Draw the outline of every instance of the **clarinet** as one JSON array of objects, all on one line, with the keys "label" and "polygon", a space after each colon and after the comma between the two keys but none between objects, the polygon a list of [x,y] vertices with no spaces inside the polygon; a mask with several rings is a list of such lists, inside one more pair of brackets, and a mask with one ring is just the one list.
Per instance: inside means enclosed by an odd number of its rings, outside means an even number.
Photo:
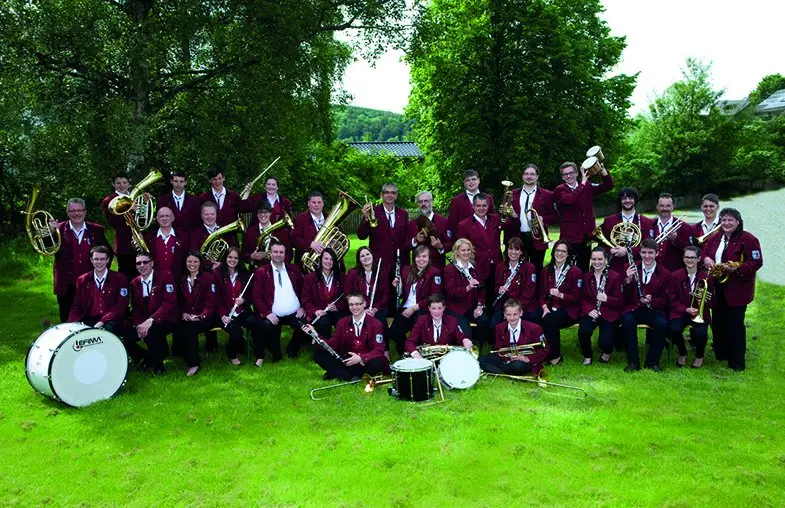
[{"label": "clarinet", "polygon": [[[610,264],[608,263],[602,272],[600,280],[597,291],[599,297],[599,293],[604,292],[605,287],[607,279]],[[597,322],[599,317],[599,313],[601,306],[602,302],[601,302],[598,297],[596,307],[596,311],[598,312],[598,316],[592,319],[593,322]]]},{"label": "clarinet", "polygon": [[[458,270],[470,283],[473,278],[470,273],[468,269],[461,266],[458,261],[454,259],[452,262],[453,264]],[[478,293],[477,301],[475,306],[480,306],[479,295]],[[478,290],[482,288],[484,284],[480,284],[474,289]]]},{"label": "clarinet", "polygon": [[381,259],[379,259],[377,265],[376,273],[376,277],[374,281],[374,285],[372,291],[370,295],[370,301],[368,305],[369,309],[373,307],[373,303],[375,298],[376,289],[377,289],[381,265]]},{"label": "clarinet", "polygon": [[[640,279],[637,268],[636,266],[633,278],[635,280],[639,301],[644,298],[644,296]],[[626,249],[628,261],[631,266],[635,266],[631,248]],[[645,304],[647,308],[651,308],[651,304]]]},{"label": "clarinet", "polygon": [[[571,256],[568,260],[563,266],[558,278],[555,281],[553,289],[558,289],[562,285],[566,279],[567,274],[574,265],[575,261],[575,256]],[[549,303],[553,301],[553,297],[550,293],[546,296]]]},{"label": "clarinet", "polygon": [[320,337],[316,331],[311,329],[303,328],[303,331],[309,335],[312,339],[312,343],[320,345],[322,348],[338,360],[338,361],[343,362],[343,358],[325,341]]},{"label": "clarinet", "polygon": [[522,263],[519,261],[515,268],[511,272],[510,276],[507,279],[502,287],[504,288],[504,291],[499,294],[493,303],[492,307],[495,307],[504,295],[508,291],[511,284],[517,274]]},{"label": "clarinet", "polygon": [[396,253],[395,276],[398,280],[398,283],[396,289],[397,300],[396,303],[397,308],[401,308],[403,304],[402,297],[402,291],[401,268],[400,249],[397,249]]}]

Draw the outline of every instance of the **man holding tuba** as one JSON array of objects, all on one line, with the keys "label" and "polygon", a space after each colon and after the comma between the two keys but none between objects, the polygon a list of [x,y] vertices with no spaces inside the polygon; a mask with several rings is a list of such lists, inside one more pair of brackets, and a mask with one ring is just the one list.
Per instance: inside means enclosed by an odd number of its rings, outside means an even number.
[{"label": "man holding tuba", "polygon": [[132,235],[131,230],[123,215],[119,215],[112,213],[109,209],[109,205],[116,196],[128,196],[130,183],[127,173],[119,172],[113,176],[112,184],[115,190],[102,200],[102,209],[108,224],[115,230],[114,245],[114,252],[118,262],[118,271],[124,275],[129,280],[133,279],[137,274],[135,266],[135,250],[132,244]]},{"label": "man holding tuba", "polygon": [[308,210],[297,215],[295,219],[291,237],[291,242],[295,250],[295,261],[302,269],[302,257],[311,250],[319,254],[324,250],[324,246],[314,240],[319,230],[324,225],[325,217],[323,212],[324,208],[324,198],[322,193],[318,191],[312,191],[308,197],[307,206]]},{"label": "man holding tuba", "polygon": [[[286,246],[286,263],[290,263],[292,259],[292,252],[290,240],[291,228],[283,223],[278,227],[273,227],[271,206],[267,200],[258,201],[256,212],[256,221],[243,233],[242,250],[242,261],[257,267],[270,263],[270,257],[269,246],[275,238]],[[264,236],[260,244],[259,238]]]}]

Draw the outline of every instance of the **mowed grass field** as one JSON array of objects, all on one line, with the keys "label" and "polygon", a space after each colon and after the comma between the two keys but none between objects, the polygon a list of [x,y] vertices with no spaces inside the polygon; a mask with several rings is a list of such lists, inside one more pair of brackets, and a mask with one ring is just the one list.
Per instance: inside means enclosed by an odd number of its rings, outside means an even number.
[{"label": "mowed grass field", "polygon": [[324,393],[328,400],[310,401],[309,389],[329,384],[321,380],[321,370],[305,356],[256,369],[247,361],[240,367],[231,366],[223,353],[208,356],[198,377],[185,378],[182,360],[170,360],[168,376],[155,378],[132,370],[120,396],[82,409],[68,408],[35,392],[25,380],[24,359],[28,346],[42,331],[41,319],[56,319],[56,303],[51,291],[51,260],[30,255],[26,243],[0,248],[0,502],[3,506],[210,505],[358,506],[782,506],[785,495],[785,406],[782,402],[783,358],[781,342],[785,288],[759,283],[756,301],[748,310],[748,367],[745,373],[733,373],[709,357],[703,370],[676,369],[671,362],[660,375],[647,371],[624,374],[625,356],[616,352],[610,365],[581,366],[575,329],[563,332],[564,365],[549,369],[550,380],[584,387],[591,396],[583,401],[559,396],[573,394],[505,380],[483,380],[466,392],[447,392],[447,402],[427,407],[391,399],[384,390],[366,396],[357,385]]}]

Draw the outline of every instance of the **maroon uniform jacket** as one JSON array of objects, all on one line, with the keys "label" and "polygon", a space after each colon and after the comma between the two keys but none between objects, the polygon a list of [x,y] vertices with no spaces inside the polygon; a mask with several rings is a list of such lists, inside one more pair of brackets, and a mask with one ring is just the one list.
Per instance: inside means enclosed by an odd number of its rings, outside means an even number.
[{"label": "maroon uniform jacket", "polygon": [[[754,298],[756,272],[762,267],[763,261],[759,240],[749,232],[734,233],[729,240],[722,256],[722,262],[735,261],[740,261],[743,254],[743,264],[734,272],[730,273],[728,280],[724,285],[724,293],[727,304],[733,307],[749,304]],[[723,232],[719,232],[708,239],[702,248],[701,258],[709,257],[713,260],[718,247],[724,236]]]},{"label": "maroon uniform jacket", "polygon": [[[298,266],[302,259],[303,255],[310,251],[310,245],[314,240],[318,232],[315,225],[312,217],[310,211],[306,211],[297,215],[294,219],[294,226],[290,238],[291,243],[295,250],[295,259]],[[327,219],[327,214],[323,214],[323,218]]]},{"label": "maroon uniform jacket", "polygon": [[[451,250],[454,240],[454,230],[450,230],[447,220],[434,212],[432,222],[442,243],[444,252],[440,254],[438,250],[429,245],[431,264],[440,270],[443,270],[445,263],[445,254]],[[412,244],[420,230],[417,225],[416,217],[409,221],[407,228],[406,241],[413,254],[414,248]],[[414,259],[412,259],[412,264],[414,263]]]},{"label": "maroon uniform jacket", "polygon": [[201,214],[201,201],[199,197],[186,192],[183,201],[182,208],[178,209],[176,202],[171,191],[158,197],[157,204],[158,210],[162,207],[166,207],[171,209],[175,218],[173,225],[177,230],[182,230],[188,233],[202,225]]},{"label": "maroon uniform jacket", "polygon": [[[252,286],[252,302],[257,313],[263,318],[272,313],[272,309],[274,301],[275,286],[273,265],[269,264],[256,269]],[[300,270],[297,266],[290,264],[283,264],[291,281],[295,293],[302,303],[303,281],[303,277]]]},{"label": "maroon uniform jacket", "polygon": [[[210,233],[207,230],[203,224],[190,232],[188,236],[189,238],[189,249],[200,250],[204,242],[208,237]],[[236,232],[230,232],[220,236],[227,242],[229,246],[233,246],[237,245],[237,237]]]},{"label": "maroon uniform jacket", "polygon": [[[258,221],[247,228],[243,235],[242,239],[241,258],[243,262],[259,266],[271,263],[269,258],[258,261],[253,261],[250,257],[252,253],[256,250],[258,239],[260,234]],[[283,227],[274,231],[271,235],[281,241],[286,247],[286,255],[285,260],[288,264],[292,259],[292,252],[290,234],[291,236],[291,229],[287,227]],[[263,244],[260,250],[265,249]]]},{"label": "maroon uniform jacket", "polygon": [[503,261],[501,250],[500,227],[500,220],[499,216],[495,214],[491,215],[486,215],[486,224],[484,228],[477,219],[473,216],[463,220],[458,225],[456,237],[468,239],[473,244],[475,251],[475,264],[480,272],[486,275],[490,273],[491,264],[497,264]]},{"label": "maroon uniform jacket", "polygon": [[202,272],[196,278],[190,291],[189,292],[187,276],[183,276],[180,283],[180,296],[179,301],[180,305],[179,312],[181,316],[184,313],[192,314],[198,316],[200,320],[209,319],[215,315],[215,306],[217,298],[217,288],[213,277],[210,272]]},{"label": "maroon uniform jacket", "polygon": [[[501,308],[508,299],[514,299],[520,302],[524,312],[530,312],[535,311],[539,308],[539,303],[536,297],[537,281],[536,269],[532,263],[526,262],[519,262],[518,266],[518,270],[509,287],[502,298],[500,298],[496,307]],[[496,266],[495,282],[497,295],[504,285],[512,272],[508,263],[503,263]]]},{"label": "maroon uniform jacket", "polygon": [[467,338],[463,331],[460,327],[457,319],[444,313],[438,341],[434,343],[434,330],[433,321],[430,315],[423,315],[419,317],[415,323],[409,336],[405,342],[405,352],[412,353],[418,346],[425,345],[451,345],[463,347],[463,340]]},{"label": "maroon uniform jacket", "polygon": [[[520,320],[520,331],[516,341],[517,345],[533,344],[544,341],[544,332],[539,325],[526,321]],[[534,353],[528,356],[533,374],[538,375],[542,372],[542,363],[548,356],[551,351],[547,342],[545,348],[535,348]],[[495,327],[495,347],[498,349],[510,347],[510,338],[509,325],[507,321],[503,321]],[[506,362],[512,361],[500,355],[499,358]]]},{"label": "maroon uniform jacket", "polygon": [[75,285],[78,278],[85,273],[94,271],[90,260],[90,250],[97,245],[103,245],[108,246],[103,227],[91,222],[85,222],[86,229],[82,235],[82,241],[78,242],[75,234],[71,231],[70,222],[67,220],[58,224],[61,237],[61,247],[54,257],[53,273],[54,283],[54,294],[61,296],[66,294],[71,286]]},{"label": "maroon uniform jacket", "polygon": [[175,282],[171,273],[156,268],[153,272],[153,278],[150,297],[143,298],[142,276],[138,276],[131,281],[131,302],[132,306],[131,323],[135,327],[151,317],[157,323],[164,321],[174,323],[178,321],[178,306]]},{"label": "maroon uniform jacket", "polygon": [[[284,213],[286,213],[293,217],[291,201],[279,193],[274,205],[271,210],[271,215],[270,219],[271,223],[275,223],[283,217]],[[257,210],[259,202],[267,201],[266,192],[253,194],[247,201],[241,201],[241,206],[240,208],[242,212],[250,212],[253,218],[251,222],[254,225],[258,223]]]},{"label": "maroon uniform jacket", "polygon": [[109,209],[109,204],[118,194],[114,192],[104,198],[102,202],[102,206],[103,212],[108,224],[115,230],[114,247],[114,252],[119,255],[127,255],[135,253],[132,243],[131,229],[126,222],[124,217],[111,213]]},{"label": "maroon uniform jacket", "polygon": [[[416,281],[415,296],[418,307],[422,310],[427,309],[427,300],[433,294],[443,292],[441,272],[438,268],[431,266],[420,275]],[[407,300],[412,286],[408,282],[408,276],[411,270],[417,270],[416,265],[411,265],[402,267],[402,299],[404,304]]]},{"label": "maroon uniform jacket", "polygon": [[[240,210],[241,198],[239,194],[225,187],[224,186],[225,195],[223,199],[223,203],[217,214],[217,223],[221,225],[227,225],[237,220]],[[215,203],[215,197],[213,196],[212,189],[210,189],[206,192],[202,193],[199,197],[200,205],[206,202],[211,202]]]},{"label": "maroon uniform jacket", "polygon": [[559,184],[554,191],[554,200],[558,208],[561,218],[560,238],[574,244],[581,243],[586,236],[590,236],[596,226],[593,205],[593,198],[598,195],[613,189],[614,185],[613,178],[609,174],[602,177],[602,183],[596,184],[587,181],[587,184],[579,183],[575,190],[571,190],[566,183]]},{"label": "maroon uniform jacket", "polygon": [[[444,279],[446,302],[447,309],[457,314],[462,315],[468,311],[475,309],[478,304],[484,305],[485,301],[485,288],[473,289],[467,292],[468,280],[458,269],[452,262],[444,270]],[[477,270],[474,266],[470,266],[469,271],[470,275],[476,280],[482,282],[485,277],[484,273]]]},{"label": "maroon uniform jacket", "polygon": [[[668,314],[671,297],[670,292],[670,272],[658,263],[647,285],[643,283],[644,279],[641,263],[636,263],[643,296],[650,295],[652,298],[650,304],[651,308],[657,311],[667,318]],[[635,279],[633,278],[630,283],[624,285],[624,312],[630,312],[635,310],[642,305],[639,298]],[[626,280],[626,273],[621,277]],[[624,270],[626,272],[627,266],[625,263]]]},{"label": "maroon uniform jacket", "polygon": [[[303,282],[301,303],[306,312],[308,321],[312,321],[317,310],[323,310],[343,293],[343,277],[335,272],[333,272],[333,281],[329,290],[325,283],[323,273],[319,270],[306,275]],[[346,299],[342,298],[335,303],[338,312],[347,309]]]},{"label": "maroon uniform jacket", "polygon": [[[643,216],[636,212],[632,222],[638,225],[641,231],[641,239],[650,238],[655,238],[656,234],[653,220],[647,217]],[[615,213],[617,214],[606,216],[601,227],[605,239],[611,240],[611,232],[614,226],[615,226],[623,221],[621,213]],[[616,272],[623,276],[628,264],[628,259],[626,255],[622,257],[618,257],[611,255],[611,270]],[[640,250],[640,246],[632,247],[633,259],[638,259]]]},{"label": "maroon uniform jacket", "polygon": [[[656,259],[658,264],[662,264],[668,271],[675,271],[684,266],[682,261],[684,247],[689,246],[692,233],[692,226],[685,223],[679,229],[676,233],[676,239],[672,241],[667,239],[660,243]],[[653,219],[653,226],[655,237],[661,233],[657,223],[658,219]]]},{"label": "maroon uniform jacket", "polygon": [[374,318],[366,315],[359,336],[356,336],[352,316],[345,317],[338,321],[333,336],[325,342],[339,354],[344,355],[353,352],[359,355],[364,363],[377,359],[382,359],[387,362],[384,353],[385,347],[382,324]]},{"label": "maroon uniform jacket", "polygon": [[558,289],[564,295],[564,299],[554,298],[549,298],[551,288],[554,288],[556,281],[554,269],[552,265],[548,265],[543,267],[539,281],[539,288],[538,293],[540,306],[545,305],[552,309],[558,309],[564,307],[567,313],[573,320],[577,320],[580,316],[581,312],[581,300],[583,284],[583,274],[580,268],[576,266],[572,266]]},{"label": "maroon uniform jacket", "polygon": [[[602,303],[600,309],[601,317],[606,321],[611,323],[617,321],[622,315],[624,308],[623,285],[623,277],[617,273],[609,270],[607,276],[605,287],[605,293],[607,297],[607,301]],[[582,315],[588,315],[590,311],[596,309],[597,302],[598,286],[593,270],[591,270],[583,275],[583,288],[581,302],[581,311]]]},{"label": "maroon uniform jacket", "polygon": [[[463,220],[472,217],[474,213],[473,203],[464,190],[459,194],[453,197],[451,200],[448,212],[448,228],[454,234],[457,230],[459,223]],[[488,197],[488,215],[495,213],[494,202],[493,198],[490,194],[486,194]]]},{"label": "maroon uniform jacket", "polygon": [[[684,317],[690,317],[685,310],[689,308],[699,309],[699,301],[692,296],[693,289],[697,289],[698,281],[703,280],[707,281],[709,297],[712,295],[714,283],[708,272],[701,270],[697,270],[695,277],[695,282],[696,288],[691,287],[689,277],[685,268],[684,268],[670,274],[669,281],[671,302],[670,300],[669,319],[678,319]],[[711,301],[707,299],[704,305],[702,317],[707,324],[711,324],[711,312],[710,314]]]},{"label": "maroon uniform jacket", "polygon": [[[234,306],[235,299],[239,298],[249,279],[252,273],[246,272],[238,272],[233,284],[232,282],[229,273],[217,269],[213,271],[213,276],[216,286],[217,299],[216,300],[216,312],[219,317],[228,316]],[[237,315],[251,308],[251,303],[252,287],[249,287],[244,296],[245,303],[237,308]]]},{"label": "maroon uniform jacket", "polygon": [[95,281],[93,271],[84,274],[77,279],[75,298],[69,315],[68,322],[79,322],[87,318],[94,318],[104,323],[111,321],[124,321],[128,309],[129,295],[128,282],[125,275],[108,269],[102,288],[98,288]]},{"label": "maroon uniform jacket", "polygon": [[[545,226],[545,231],[548,231],[547,226],[558,222],[558,215],[554,207],[553,193],[550,191],[538,186],[533,201],[530,205],[530,209],[535,209],[540,216]],[[521,220],[528,220],[522,216],[520,198],[523,189],[519,187],[512,191],[512,205],[515,213],[520,217],[516,218],[509,217],[503,227],[505,234],[505,241],[521,235]],[[541,239],[533,239],[535,249],[539,251],[548,250],[548,245]]]},{"label": "maroon uniform jacket", "polygon": [[[389,279],[388,272],[382,267],[377,277],[372,276],[370,284],[367,282],[364,269],[362,267],[349,270],[344,280],[344,294],[348,296],[351,293],[361,293],[366,296],[367,308],[386,309],[389,299]],[[374,284],[376,287],[372,304],[371,302],[371,293],[373,293]]]},{"label": "maroon uniform jacket", "polygon": [[184,264],[189,248],[189,236],[184,230],[173,227],[175,236],[170,236],[165,244],[163,238],[158,237],[158,228],[149,231],[144,234],[145,241],[153,257],[155,264],[155,268],[170,272],[176,280],[179,280],[181,274],[184,269]]},{"label": "maroon uniform jacket", "polygon": [[366,220],[362,221],[357,230],[357,235],[360,241],[370,237],[369,246],[376,260],[381,259],[384,267],[391,267],[395,265],[396,251],[400,250],[402,264],[408,264],[407,259],[411,244],[407,242],[408,212],[396,206],[394,212],[394,227],[390,227],[389,220],[383,205],[374,206],[375,215],[379,225],[375,228],[371,228]]}]

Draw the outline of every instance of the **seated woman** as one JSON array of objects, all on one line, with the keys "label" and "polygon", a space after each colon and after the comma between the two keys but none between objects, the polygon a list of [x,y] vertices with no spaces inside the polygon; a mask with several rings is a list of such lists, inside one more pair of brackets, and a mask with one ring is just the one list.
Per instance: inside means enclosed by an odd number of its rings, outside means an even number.
[{"label": "seated woman", "polygon": [[[491,373],[513,375],[526,375],[531,374],[539,376],[542,370],[542,365],[549,354],[549,349],[542,329],[539,325],[522,320],[522,311],[520,303],[516,300],[508,299],[504,306],[505,321],[495,326],[495,345],[497,352],[492,354],[481,356],[478,360],[483,371]],[[515,351],[518,347],[530,346],[531,351]],[[509,351],[498,351],[505,349]]]},{"label": "seated woman", "polygon": [[439,292],[428,297],[428,314],[419,316],[405,344],[405,352],[416,358],[421,358],[420,354],[416,349],[421,346],[438,345],[447,345],[460,346],[470,350],[473,345],[459,325],[457,319],[445,314],[445,297]]},{"label": "seated woman", "polygon": [[426,314],[427,300],[432,294],[441,292],[442,288],[441,275],[439,270],[431,265],[430,252],[429,247],[425,245],[418,245],[414,251],[414,265],[402,267],[401,282],[397,278],[393,281],[393,285],[402,284],[403,305],[395,317],[390,329],[390,338],[395,342],[399,357],[403,355],[405,351],[404,345],[407,333],[411,330],[419,317]]},{"label": "seated woman", "polygon": [[509,299],[520,301],[524,314],[522,318],[528,321],[539,322],[540,315],[538,302],[536,298],[537,276],[534,265],[523,258],[524,249],[523,242],[519,237],[512,237],[507,244],[505,255],[505,263],[497,265],[495,278],[496,284],[497,301],[490,321],[492,329],[504,320],[503,311],[503,305]]},{"label": "seated woman", "polygon": [[563,361],[560,346],[560,330],[574,325],[580,317],[580,301],[583,283],[581,270],[574,264],[567,263],[571,256],[571,246],[565,240],[559,240],[553,245],[551,262],[543,268],[539,282],[539,303],[541,307],[542,316],[541,321],[550,350],[549,362],[553,365],[557,365]]},{"label": "seated woman", "polygon": [[[453,262],[446,266],[444,272],[445,291],[447,300],[447,314],[457,318],[461,327],[472,341],[482,350],[486,338],[489,319],[484,309],[485,301],[485,289],[479,281],[485,280],[486,274],[479,273],[472,263],[474,256],[472,243],[464,238],[456,240],[453,246]],[[472,331],[470,327],[470,321],[477,325],[476,330]]]},{"label": "seated woman", "polygon": [[592,365],[592,351],[591,338],[595,329],[599,326],[599,346],[602,352],[600,358],[600,363],[608,363],[614,348],[613,331],[617,326],[623,310],[622,276],[615,272],[608,269],[609,265],[608,253],[603,247],[596,247],[591,251],[590,270],[583,277],[583,291],[581,301],[581,316],[579,322],[578,338],[584,359],[583,365]]},{"label": "seated woman", "polygon": [[[669,330],[671,342],[678,348],[677,366],[682,367],[686,364],[687,356],[687,350],[683,335],[684,329],[691,325],[690,335],[695,349],[695,358],[690,367],[697,368],[702,367],[708,338],[708,328],[711,322],[710,307],[711,303],[708,299],[713,292],[713,280],[706,271],[697,270],[700,259],[701,249],[693,245],[685,247],[683,255],[684,268],[671,273],[669,280],[671,298],[669,316]],[[707,297],[704,301],[701,318],[698,322],[700,304],[699,289],[705,289]]]},{"label": "seated woman", "polygon": [[180,337],[177,341],[184,345],[185,358],[188,368],[185,375],[191,377],[200,371],[200,361],[198,341],[199,334],[217,326],[217,320],[215,316],[216,286],[212,275],[205,268],[205,263],[199,251],[192,250],[187,253],[185,264],[186,270],[180,281],[180,319],[175,332],[176,337]]},{"label": "seated woman", "polygon": [[344,294],[357,293],[363,294],[367,303],[366,313],[380,321],[386,334],[387,326],[387,307],[389,299],[389,293],[388,270],[375,259],[371,250],[364,246],[358,249],[356,255],[356,266],[347,273],[344,284]]},{"label": "seated woman", "polygon": [[333,326],[347,314],[345,297],[343,298],[343,275],[337,268],[337,257],[334,251],[328,247],[322,251],[315,271],[306,275],[303,282],[302,299],[302,305],[306,313],[306,319],[312,323],[318,318],[318,320],[313,326],[322,336],[329,337],[332,333]]},{"label": "seated woman", "polygon": [[238,247],[233,246],[228,249],[225,261],[213,274],[217,288],[216,308],[222,326],[229,335],[227,346],[227,354],[230,362],[238,367],[241,363],[239,356],[244,348],[244,339],[243,328],[251,330],[253,335],[259,333],[259,327],[254,325],[255,319],[250,305],[252,292],[250,281],[251,275],[240,261],[241,252]]}]

